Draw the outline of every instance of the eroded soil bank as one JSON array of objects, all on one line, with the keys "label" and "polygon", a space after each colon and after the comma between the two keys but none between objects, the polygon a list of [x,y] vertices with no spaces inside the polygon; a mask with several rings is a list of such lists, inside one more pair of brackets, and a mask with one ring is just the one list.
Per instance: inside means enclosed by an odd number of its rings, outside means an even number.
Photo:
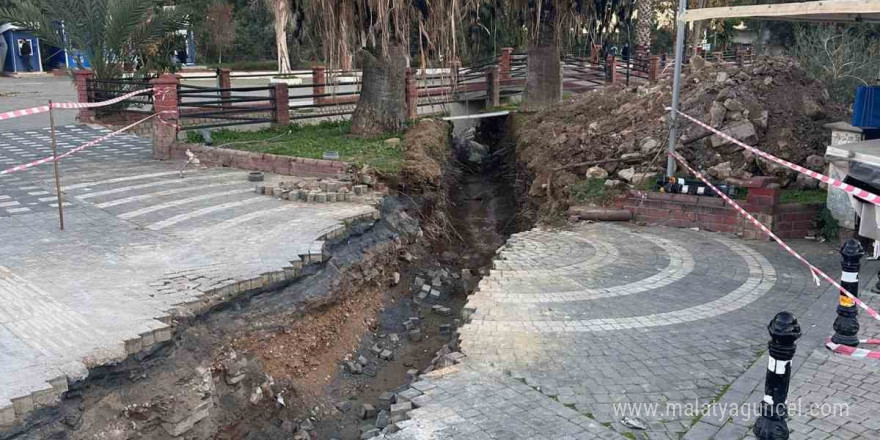
[{"label": "eroded soil bank", "polygon": [[487,123],[477,131],[476,143],[461,139],[451,140],[447,124],[429,120],[412,129],[403,142],[407,145],[407,162],[399,182],[400,192],[383,200],[381,221],[355,225],[349,236],[331,245],[329,261],[311,268],[303,278],[286,288],[251,295],[200,316],[178,322],[176,336],[159,350],[112,367],[95,370],[85,382],[73,385],[61,405],[36,411],[25,424],[0,434],[0,439],[330,439],[354,439],[382,423],[380,414],[388,394],[406,386],[418,375],[439,367],[435,353],[457,350],[456,326],[467,296],[488,269],[496,249],[527,221],[518,220],[512,143],[506,141],[504,120]]}]

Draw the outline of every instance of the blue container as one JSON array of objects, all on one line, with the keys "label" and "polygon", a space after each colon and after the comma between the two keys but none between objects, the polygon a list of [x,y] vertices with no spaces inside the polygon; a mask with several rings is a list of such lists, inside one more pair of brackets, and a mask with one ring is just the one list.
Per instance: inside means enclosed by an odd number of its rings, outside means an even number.
[{"label": "blue container", "polygon": [[855,101],[853,107],[853,114],[852,125],[857,127],[866,128],[880,128],[880,86],[859,86],[856,91]]}]

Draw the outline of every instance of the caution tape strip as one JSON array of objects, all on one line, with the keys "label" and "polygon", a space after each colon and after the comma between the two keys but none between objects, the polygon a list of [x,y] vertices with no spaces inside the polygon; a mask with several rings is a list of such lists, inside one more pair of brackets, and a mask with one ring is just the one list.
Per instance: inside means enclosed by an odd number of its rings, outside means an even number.
[{"label": "caution tape strip", "polygon": [[60,160],[82,150],[126,131],[158,115],[159,114],[152,114],[129,125],[106,135],[100,137],[68,151],[56,157],[52,156],[47,157],[25,164],[20,165],[0,171],[0,175],[8,174],[13,172],[20,171],[55,160]]},{"label": "caution tape strip", "polygon": [[[70,109],[93,108],[106,106],[121,102],[134,96],[146,93],[152,91],[151,87],[128,93],[112,99],[104,101],[92,103],[82,103],[66,102],[52,103],[51,108],[58,109]],[[34,107],[0,113],[0,120],[12,119],[19,117],[33,115],[47,112],[51,109],[48,105]]]},{"label": "caution tape strip", "polygon": [[41,106],[18,110],[11,111],[0,113],[0,120],[11,119],[23,116],[33,115],[43,113],[49,111],[49,106],[48,105],[44,106]]},{"label": "caution tape strip", "polygon": [[821,181],[833,187],[854,195],[876,205],[880,205],[880,196],[871,193],[838,180],[826,175],[812,171],[803,167],[772,155],[742,142],[715,128],[710,126],[699,120],[678,110],[669,109],[689,120],[721,137],[726,140],[735,144],[757,155],[808,176]]},{"label": "caution tape strip", "polygon": [[703,175],[689,166],[684,158],[677,153],[671,152],[669,155],[675,159],[683,166],[720,196],[724,200],[757,227],[775,241],[794,257],[806,265],[809,269],[817,285],[820,284],[819,277],[823,278],[845,295],[851,299],[857,305],[868,313],[874,319],[880,321],[880,314],[868,306],[857,297],[849,292],[833,279],[813,265],[783,241],[764,225],[756,219],[738,204],[708,181]]},{"label": "caution tape strip", "polygon": [[[834,343],[829,338],[826,342],[826,347],[835,353],[853,357],[856,358],[861,358],[880,359],[880,351],[875,351],[859,348]],[[880,345],[880,339],[869,339],[865,340],[859,340],[860,344],[875,345]]]}]

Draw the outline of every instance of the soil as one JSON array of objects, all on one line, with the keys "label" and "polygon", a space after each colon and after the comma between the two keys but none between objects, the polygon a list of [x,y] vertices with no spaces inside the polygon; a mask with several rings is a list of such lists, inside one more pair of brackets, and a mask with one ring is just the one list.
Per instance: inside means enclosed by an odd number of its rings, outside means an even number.
[{"label": "soil", "polygon": [[[614,86],[576,96],[564,103],[544,112],[517,115],[514,125],[518,159],[523,162],[532,178],[528,195],[538,200],[547,215],[567,210],[571,186],[584,178],[589,168],[597,166],[596,174],[635,185],[649,184],[654,175],[665,171],[668,130],[668,107],[671,101],[671,78],[645,87]],[[846,109],[830,101],[821,84],[809,78],[794,59],[782,57],[758,57],[754,63],[743,67],[721,66],[699,60],[686,67],[682,81],[681,107],[683,112],[708,123],[712,120],[711,109],[716,111],[716,126],[722,130],[749,123],[755,132],[741,140],[762,150],[796,163],[805,164],[809,156],[819,156],[818,164],[830,139],[830,131],[824,128],[824,124],[845,119]],[[776,175],[782,188],[794,184],[797,173],[761,160],[733,144],[714,145],[709,131],[683,120],[681,136],[676,147],[691,165],[717,179],[730,184],[741,185],[753,176]],[[641,177],[637,179],[624,179],[618,172],[630,168]]]},{"label": "soil", "polygon": [[[443,171],[438,180],[414,182],[403,176],[401,185],[411,191],[384,199],[382,221],[357,225],[349,237],[331,245],[331,259],[319,266],[309,266],[307,275],[282,290],[258,292],[197,317],[175,323],[177,330],[174,339],[150,354],[130,359],[118,365],[93,370],[85,382],[72,385],[61,405],[35,412],[25,424],[0,434],[0,439],[50,438],[55,439],[264,439],[359,439],[362,426],[373,421],[360,419],[360,404],[376,404],[379,394],[407,386],[411,370],[431,371],[436,351],[457,349],[457,334],[440,335],[440,325],[454,326],[467,297],[490,264],[492,255],[514,229],[515,200],[504,172],[513,159],[512,148],[489,144],[494,155],[481,166],[467,166],[452,159],[448,126],[432,122],[427,130],[446,138],[446,145],[436,144],[430,154]],[[442,292],[440,301],[413,302],[423,283],[431,283]],[[420,318],[421,341],[410,341],[404,322],[414,317]],[[363,356],[368,360],[361,373],[353,375],[347,363]],[[376,344],[393,352],[392,359],[381,359],[370,349]],[[410,141],[410,149],[422,148],[428,135],[421,131],[419,143]],[[433,304],[450,308],[449,314],[432,313]],[[173,430],[182,426],[185,433],[174,437]],[[188,429],[186,421],[197,421]]]}]

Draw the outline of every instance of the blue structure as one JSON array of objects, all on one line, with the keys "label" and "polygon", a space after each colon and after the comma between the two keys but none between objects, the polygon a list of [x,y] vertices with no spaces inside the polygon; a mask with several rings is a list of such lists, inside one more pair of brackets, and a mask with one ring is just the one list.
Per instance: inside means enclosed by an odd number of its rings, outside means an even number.
[{"label": "blue structure", "polygon": [[2,42],[0,42],[0,57],[2,57],[2,71],[11,73],[34,72],[42,72],[42,61],[40,53],[40,42],[38,38],[28,31],[8,23],[0,26],[0,37],[2,37]]}]

